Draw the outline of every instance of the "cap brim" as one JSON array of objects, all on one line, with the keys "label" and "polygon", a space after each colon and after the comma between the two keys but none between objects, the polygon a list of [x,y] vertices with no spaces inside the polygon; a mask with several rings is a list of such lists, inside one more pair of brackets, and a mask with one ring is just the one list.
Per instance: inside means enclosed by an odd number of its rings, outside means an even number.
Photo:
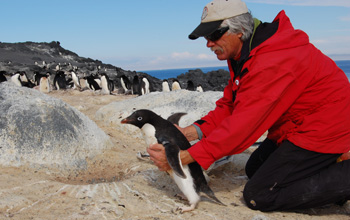
[{"label": "cap brim", "polygon": [[224,20],[220,20],[218,21],[214,21],[210,22],[202,23],[188,36],[190,38],[188,39],[194,40],[200,37],[208,36],[208,35],[212,33],[219,28],[219,27],[223,21]]}]

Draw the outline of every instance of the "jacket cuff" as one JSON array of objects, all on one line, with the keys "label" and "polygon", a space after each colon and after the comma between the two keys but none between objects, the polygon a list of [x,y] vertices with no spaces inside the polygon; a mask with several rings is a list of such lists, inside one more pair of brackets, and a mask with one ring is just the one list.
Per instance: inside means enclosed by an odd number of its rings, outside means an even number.
[{"label": "jacket cuff", "polygon": [[201,130],[198,125],[194,124],[192,124],[195,128],[197,132],[198,136],[198,138],[200,141],[203,137],[203,134]]},{"label": "jacket cuff", "polygon": [[187,150],[195,161],[204,169],[207,170],[210,166],[211,164],[215,162],[215,160],[204,148],[202,144],[202,141],[199,141],[190,148],[188,149]]}]

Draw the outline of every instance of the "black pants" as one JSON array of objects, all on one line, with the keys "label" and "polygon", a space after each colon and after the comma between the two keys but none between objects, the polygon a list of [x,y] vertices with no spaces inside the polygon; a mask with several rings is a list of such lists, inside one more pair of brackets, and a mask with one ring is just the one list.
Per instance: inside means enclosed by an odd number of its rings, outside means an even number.
[{"label": "black pants", "polygon": [[283,142],[278,148],[272,141],[266,139],[252,154],[246,165],[246,173],[250,179],[245,186],[243,193],[244,198],[249,208],[256,210],[266,211],[285,210],[293,210],[316,207],[347,200],[350,199],[350,160],[344,161],[336,164],[336,160],[341,154],[323,154],[310,151],[301,148],[288,141]]}]

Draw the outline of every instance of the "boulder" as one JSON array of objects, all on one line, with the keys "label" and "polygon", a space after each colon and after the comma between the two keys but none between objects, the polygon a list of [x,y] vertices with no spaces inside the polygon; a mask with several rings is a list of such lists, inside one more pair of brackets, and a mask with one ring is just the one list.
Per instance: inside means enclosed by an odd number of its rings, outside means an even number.
[{"label": "boulder", "polygon": [[9,83],[5,82],[0,84],[0,165],[17,167],[22,166],[26,166],[37,169],[43,169],[50,173],[68,174],[74,171],[87,169],[88,161],[100,154],[103,150],[112,148],[112,144],[110,139],[94,122],[77,110],[62,101],[43,94],[36,90],[23,87],[19,87]]},{"label": "boulder", "polygon": [[178,112],[184,112],[188,114],[182,117],[179,124],[183,127],[191,124],[202,117],[215,108],[215,102],[222,97],[223,93],[214,91],[202,92],[189,91],[184,89],[170,92],[154,92],[128,100],[111,103],[99,109],[96,113],[95,118],[100,121],[104,122],[106,125],[111,126],[118,131],[130,136],[138,138],[142,138],[142,135],[139,129],[134,126],[120,123],[122,119],[130,115],[134,111],[140,109],[150,109],[164,118],[166,118],[171,115]]}]

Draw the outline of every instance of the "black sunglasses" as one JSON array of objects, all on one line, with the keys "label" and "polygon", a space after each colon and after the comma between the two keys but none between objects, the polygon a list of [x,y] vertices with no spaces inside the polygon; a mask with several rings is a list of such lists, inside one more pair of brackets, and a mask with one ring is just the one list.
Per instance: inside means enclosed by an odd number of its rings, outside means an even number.
[{"label": "black sunglasses", "polygon": [[218,29],[212,33],[206,36],[205,35],[205,39],[209,40],[213,42],[214,42],[220,39],[229,29],[229,27],[225,26],[227,27],[223,27],[219,29]]}]

